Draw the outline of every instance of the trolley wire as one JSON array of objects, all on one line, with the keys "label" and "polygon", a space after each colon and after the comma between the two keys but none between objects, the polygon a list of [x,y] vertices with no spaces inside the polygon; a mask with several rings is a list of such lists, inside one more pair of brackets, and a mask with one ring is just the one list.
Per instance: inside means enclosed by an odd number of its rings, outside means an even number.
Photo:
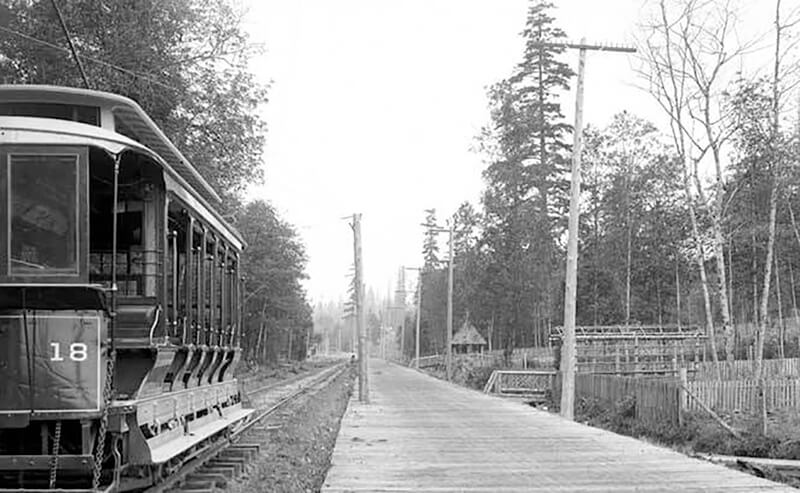
[{"label": "trolley wire", "polygon": [[[85,60],[147,81],[153,84],[175,92],[179,92],[179,90],[156,79],[152,75],[139,73],[105,61],[85,55],[77,54],[76,56]],[[63,52],[71,53],[69,49],[62,47],[41,39],[31,36],[10,28],[0,25],[0,31],[8,33],[49,48]]]},{"label": "trolley wire", "polygon": [[82,63],[77,53],[71,36],[61,12],[55,0],[51,0],[51,3],[57,15],[63,32],[67,40],[72,57],[76,64],[85,85],[87,89],[92,89]]}]

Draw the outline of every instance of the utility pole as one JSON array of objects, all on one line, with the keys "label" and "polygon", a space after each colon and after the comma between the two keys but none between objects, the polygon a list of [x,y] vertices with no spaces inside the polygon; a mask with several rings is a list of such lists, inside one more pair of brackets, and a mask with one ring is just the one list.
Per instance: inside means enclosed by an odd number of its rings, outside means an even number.
[{"label": "utility pole", "polygon": [[447,230],[437,226],[429,227],[430,231],[439,233],[448,232],[448,249],[449,253],[448,266],[448,287],[447,310],[446,356],[446,373],[448,382],[452,379],[452,349],[451,345],[453,328],[453,247],[453,225],[454,221],[450,220]]},{"label": "utility pole", "polygon": [[405,355],[405,298],[406,294],[405,285],[405,268],[404,266],[400,268],[398,284],[400,285],[401,289],[395,291],[395,302],[397,303],[402,296],[402,304],[398,304],[397,308],[400,310],[401,338],[400,336],[400,352],[401,360]]},{"label": "utility pole", "polygon": [[419,369],[420,347],[420,333],[421,311],[422,280],[422,273],[421,269],[418,277],[417,298],[417,311],[416,315],[415,338],[415,348],[416,368]]},{"label": "utility pole", "polygon": [[363,403],[369,403],[367,350],[366,345],[367,341],[365,327],[365,318],[363,273],[361,239],[361,214],[353,213],[351,226],[354,234],[354,254],[355,276],[356,308],[355,318],[358,335],[358,353],[359,371],[358,375],[359,389],[359,401]]},{"label": "utility pole", "polygon": [[418,267],[403,267],[404,270],[414,270],[418,272],[417,289],[416,317],[415,336],[415,367],[419,370],[420,346],[420,332],[421,310],[422,269]]},{"label": "utility pole", "polygon": [[568,236],[564,310],[564,327],[561,354],[562,387],[561,404],[561,416],[571,420],[574,418],[575,373],[576,361],[576,343],[575,330],[578,252],[578,237],[580,194],[582,138],[584,80],[586,52],[590,50],[624,52],[631,53],[636,52],[635,48],[623,46],[606,46],[594,44],[587,44],[584,37],[579,43],[540,41],[543,46],[554,46],[579,49],[579,56],[577,78],[573,154],[572,156],[570,208],[568,227]]},{"label": "utility pole", "polygon": [[379,343],[380,348],[379,353],[380,358],[386,360],[386,339],[385,335],[386,329],[387,324],[391,326],[391,300],[387,298],[385,312],[380,324]]},{"label": "utility pole", "polygon": [[449,251],[448,274],[448,293],[447,316],[447,341],[446,366],[447,380],[452,381],[452,347],[453,325],[453,239],[453,222],[451,219],[449,226]]}]

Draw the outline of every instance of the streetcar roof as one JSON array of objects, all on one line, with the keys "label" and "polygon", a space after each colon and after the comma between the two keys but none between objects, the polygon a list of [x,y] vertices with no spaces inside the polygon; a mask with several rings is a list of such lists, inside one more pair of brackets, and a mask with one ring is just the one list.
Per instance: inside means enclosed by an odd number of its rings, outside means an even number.
[{"label": "streetcar roof", "polygon": [[101,127],[130,137],[158,154],[187,182],[200,194],[211,203],[217,204],[222,201],[216,192],[136,102],[126,97],[106,92],[70,87],[46,85],[0,85],[0,102],[50,103],[96,107],[100,109]]},{"label": "streetcar roof", "polygon": [[240,234],[221,217],[214,207],[210,206],[205,197],[199,194],[187,183],[185,179],[164,160],[161,155],[142,144],[121,134],[92,125],[65,120],[36,117],[12,117],[0,116],[0,142],[8,144],[58,144],[87,145],[102,148],[113,154],[118,154],[126,150],[131,150],[145,154],[159,164],[165,171],[164,177],[168,187],[193,208],[212,226],[227,237],[239,251],[244,247],[244,242]]}]

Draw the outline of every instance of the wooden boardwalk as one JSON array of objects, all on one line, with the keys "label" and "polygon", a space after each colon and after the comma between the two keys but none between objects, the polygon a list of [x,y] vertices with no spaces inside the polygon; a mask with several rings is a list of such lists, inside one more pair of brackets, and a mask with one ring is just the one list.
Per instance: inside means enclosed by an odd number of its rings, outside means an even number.
[{"label": "wooden boardwalk", "polygon": [[323,491],[328,493],[361,492],[679,492],[757,492],[798,491],[791,488],[696,459],[634,439],[562,419],[545,411],[538,411],[520,403],[486,395],[426,376],[414,370],[371,359],[370,374],[371,404],[363,405],[353,398],[343,419]]}]

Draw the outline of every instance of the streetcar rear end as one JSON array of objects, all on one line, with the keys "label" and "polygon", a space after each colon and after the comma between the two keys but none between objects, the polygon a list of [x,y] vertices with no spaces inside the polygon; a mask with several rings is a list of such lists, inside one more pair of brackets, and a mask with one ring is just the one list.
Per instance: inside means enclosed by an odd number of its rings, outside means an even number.
[{"label": "streetcar rear end", "polygon": [[213,208],[215,193],[134,102],[106,93],[45,86],[0,86],[0,230],[5,241],[0,241],[0,490],[68,489],[77,491],[134,490],[156,483],[216,440],[222,440],[248,417],[233,373],[240,356],[240,293],[239,256],[244,244]]}]

